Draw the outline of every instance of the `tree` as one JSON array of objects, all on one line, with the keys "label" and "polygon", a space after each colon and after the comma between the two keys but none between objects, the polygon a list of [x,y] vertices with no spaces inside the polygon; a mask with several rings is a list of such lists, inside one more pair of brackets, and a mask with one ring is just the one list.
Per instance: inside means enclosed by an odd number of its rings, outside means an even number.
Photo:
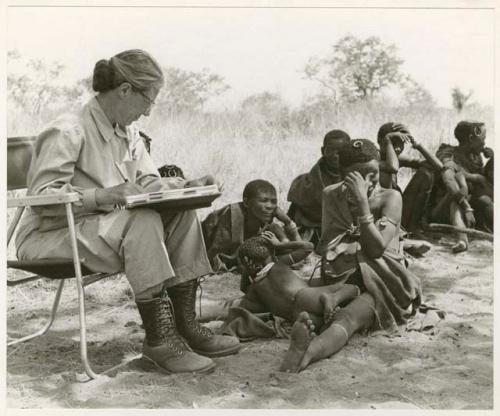
[{"label": "tree", "polygon": [[210,72],[206,67],[199,72],[186,71],[175,67],[167,67],[163,69],[165,80],[165,84],[160,93],[157,99],[158,107],[166,109],[171,113],[202,110],[204,105],[208,100],[225,92],[230,88],[224,81],[223,77]]},{"label": "tree", "polygon": [[68,105],[76,105],[86,89],[79,82],[76,86],[71,87],[61,84],[60,80],[65,69],[64,65],[57,62],[48,63],[39,59],[33,59],[25,60],[17,50],[7,52],[8,61],[7,90],[10,103],[19,106],[26,113],[32,115],[40,115],[57,109],[61,107],[68,109]]},{"label": "tree", "polygon": [[403,97],[406,104],[410,106],[418,106],[435,107],[436,103],[433,97],[428,90],[412,78],[409,76],[407,76],[402,80],[401,85],[403,92]]},{"label": "tree", "polygon": [[461,112],[466,106],[474,91],[470,90],[466,95],[466,93],[462,91],[459,87],[455,87],[454,89],[453,87],[451,94],[453,107],[458,111],[456,112]]},{"label": "tree", "polygon": [[251,114],[252,117],[258,118],[264,127],[272,130],[287,131],[290,127],[290,110],[288,106],[280,95],[266,91],[264,92],[252,95],[243,100],[241,104],[241,109],[245,112]]},{"label": "tree", "polygon": [[403,77],[400,68],[403,60],[398,57],[396,45],[392,44],[385,44],[377,37],[369,37],[363,40],[351,35],[347,35],[334,44],[329,55],[325,58],[311,57],[304,68],[306,78],[319,82],[330,94],[335,103],[343,99],[348,100],[365,99],[374,97],[382,90],[387,87],[399,84]]}]

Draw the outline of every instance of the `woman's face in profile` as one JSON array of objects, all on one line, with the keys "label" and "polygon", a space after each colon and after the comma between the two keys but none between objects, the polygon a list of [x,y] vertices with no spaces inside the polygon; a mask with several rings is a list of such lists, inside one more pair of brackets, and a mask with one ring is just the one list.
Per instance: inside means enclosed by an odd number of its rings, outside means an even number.
[{"label": "woman's face in profile", "polygon": [[152,88],[146,91],[142,91],[134,88],[128,83],[124,83],[118,88],[122,88],[119,93],[123,103],[121,112],[120,113],[121,122],[119,124],[127,126],[138,120],[142,116],[149,116],[160,89]]}]

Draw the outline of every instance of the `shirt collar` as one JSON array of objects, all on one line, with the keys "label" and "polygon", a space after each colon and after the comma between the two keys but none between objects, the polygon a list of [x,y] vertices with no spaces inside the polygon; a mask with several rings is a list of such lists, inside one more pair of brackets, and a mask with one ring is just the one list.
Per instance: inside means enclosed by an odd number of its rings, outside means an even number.
[{"label": "shirt collar", "polygon": [[96,97],[93,97],[89,102],[89,109],[92,116],[96,124],[97,128],[105,141],[109,141],[117,136],[121,138],[127,138],[127,134],[117,125],[113,126],[105,114]]}]

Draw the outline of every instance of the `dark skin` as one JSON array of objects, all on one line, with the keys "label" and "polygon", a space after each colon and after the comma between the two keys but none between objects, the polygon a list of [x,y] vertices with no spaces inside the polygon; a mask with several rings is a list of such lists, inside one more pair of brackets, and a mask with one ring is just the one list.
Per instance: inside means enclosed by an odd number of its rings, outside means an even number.
[{"label": "dark skin", "polygon": [[[371,295],[365,292],[350,302],[346,306],[335,313],[332,323],[317,337],[314,331],[315,327],[311,314],[302,311],[292,329],[290,347],[281,366],[280,370],[294,372],[301,371],[314,361],[329,357],[343,347],[354,333],[360,330],[371,326],[374,318],[374,301]],[[349,208],[354,219],[371,213],[376,217],[388,216],[396,223],[400,222],[402,202],[400,193],[394,190],[386,190],[370,198],[378,181],[379,173],[379,163],[375,160],[368,162],[354,164],[343,169],[342,173],[344,177],[346,190],[349,195]],[[360,245],[365,255],[375,258],[380,257],[398,232],[397,226],[389,222],[384,228],[380,229],[372,222],[360,225]]]},{"label": "dark skin", "polygon": [[[392,186],[392,175],[398,173],[400,167],[405,167],[417,169],[426,161],[430,163],[433,168],[437,170],[441,170],[443,166],[440,160],[423,146],[415,140],[412,136],[404,135],[397,132],[387,134],[380,144],[381,153],[380,172],[380,183],[382,187],[390,189]],[[407,155],[403,154],[404,146],[406,141],[410,143],[414,149],[418,150],[424,157],[424,160],[412,158]]]},{"label": "dark skin", "polygon": [[[295,261],[291,258],[300,258],[301,254],[297,251],[290,255],[280,256],[268,272],[265,278],[251,285],[247,293],[242,299],[239,306],[253,312],[268,312],[292,322],[296,320],[302,311],[306,311],[312,314],[312,318],[318,327],[323,323],[327,324],[332,321],[337,307],[344,304],[359,294],[359,290],[355,285],[341,284],[318,287],[309,287],[306,282],[297,275],[289,266]],[[272,261],[271,255],[260,263],[246,256],[241,262],[243,271],[254,277],[264,267]],[[309,254],[306,250],[302,250],[302,258]],[[279,243],[275,238],[275,244]],[[310,248],[312,252],[312,243]]]},{"label": "dark skin", "polygon": [[342,146],[346,143],[347,139],[339,139],[333,138],[335,139],[329,139],[326,141],[321,149],[321,153],[324,159],[329,170],[335,173],[339,172],[339,163],[338,152]]},{"label": "dark skin", "polygon": [[[449,168],[442,171],[442,178],[447,194],[433,211],[433,216],[443,215],[444,210],[449,209],[449,216],[451,224],[461,227],[465,227],[473,228],[476,223],[474,212],[468,200],[470,197],[469,187],[476,187],[485,190],[485,193],[474,200],[484,216],[488,228],[493,229],[493,202],[492,198],[493,192],[492,185],[483,174],[475,173],[470,173],[463,169],[457,172],[454,167],[454,162],[452,157],[443,161],[444,166]],[[489,158],[493,158],[493,151],[489,148],[485,147],[485,134],[479,137],[471,134],[467,137],[462,139],[459,146],[463,154],[467,154],[479,156],[482,153]],[[468,240],[466,234],[458,234],[458,243],[452,248],[455,253],[467,250],[468,244]]]},{"label": "dark skin", "polygon": [[[296,228],[291,227],[292,221],[277,204],[277,196],[275,192],[267,191],[258,191],[254,198],[243,198],[243,204],[246,209],[244,232],[245,239],[254,236],[259,235],[263,230],[268,229],[274,232],[274,233],[282,243],[289,243],[301,240]],[[285,231],[280,227],[273,226],[272,221],[275,217],[284,224]],[[279,248],[286,249],[294,249],[294,244],[288,245],[284,244]]]}]

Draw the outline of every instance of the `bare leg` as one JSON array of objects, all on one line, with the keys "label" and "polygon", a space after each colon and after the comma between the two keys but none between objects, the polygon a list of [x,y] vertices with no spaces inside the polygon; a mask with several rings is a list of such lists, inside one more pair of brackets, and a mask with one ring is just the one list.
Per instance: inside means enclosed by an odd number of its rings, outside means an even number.
[{"label": "bare leg", "polygon": [[422,220],[425,214],[434,182],[434,176],[433,171],[425,167],[421,167],[417,171],[406,187],[403,193],[403,201],[402,218],[401,222],[404,228],[418,238],[422,231]]},{"label": "bare leg", "polygon": [[329,357],[339,350],[345,345],[352,334],[361,329],[371,326],[374,318],[374,301],[371,295],[366,292],[357,297],[344,308],[336,314],[333,322],[326,330],[316,337],[311,336],[307,326],[304,322],[308,318],[301,314],[302,318],[298,320],[292,329],[291,344],[280,369],[283,371],[293,371],[298,372],[305,368],[311,363],[318,360]]},{"label": "bare leg", "polygon": [[358,286],[347,284],[336,284],[327,286],[309,288],[304,288],[297,293],[294,304],[295,318],[303,311],[323,316],[325,324],[330,322],[333,318],[334,312],[338,305],[343,305],[360,294]]},{"label": "bare leg", "polygon": [[335,313],[339,306],[344,304],[351,300],[360,295],[360,290],[357,286],[349,284],[345,284],[342,288],[337,291],[333,293],[322,293],[319,300],[323,306],[323,317],[325,325],[329,325],[334,319]]},{"label": "bare leg", "polygon": [[[450,217],[452,225],[459,227],[464,228],[466,227],[465,223],[462,217],[462,214],[458,205],[455,201],[450,204]],[[468,236],[464,233],[457,233],[458,241],[452,248],[453,253],[459,253],[468,250]]]},{"label": "bare leg", "polygon": [[311,340],[315,337],[314,326],[307,312],[302,312],[292,327],[290,345],[284,360],[280,367],[280,371],[285,371],[298,372],[298,366],[310,344]]}]

